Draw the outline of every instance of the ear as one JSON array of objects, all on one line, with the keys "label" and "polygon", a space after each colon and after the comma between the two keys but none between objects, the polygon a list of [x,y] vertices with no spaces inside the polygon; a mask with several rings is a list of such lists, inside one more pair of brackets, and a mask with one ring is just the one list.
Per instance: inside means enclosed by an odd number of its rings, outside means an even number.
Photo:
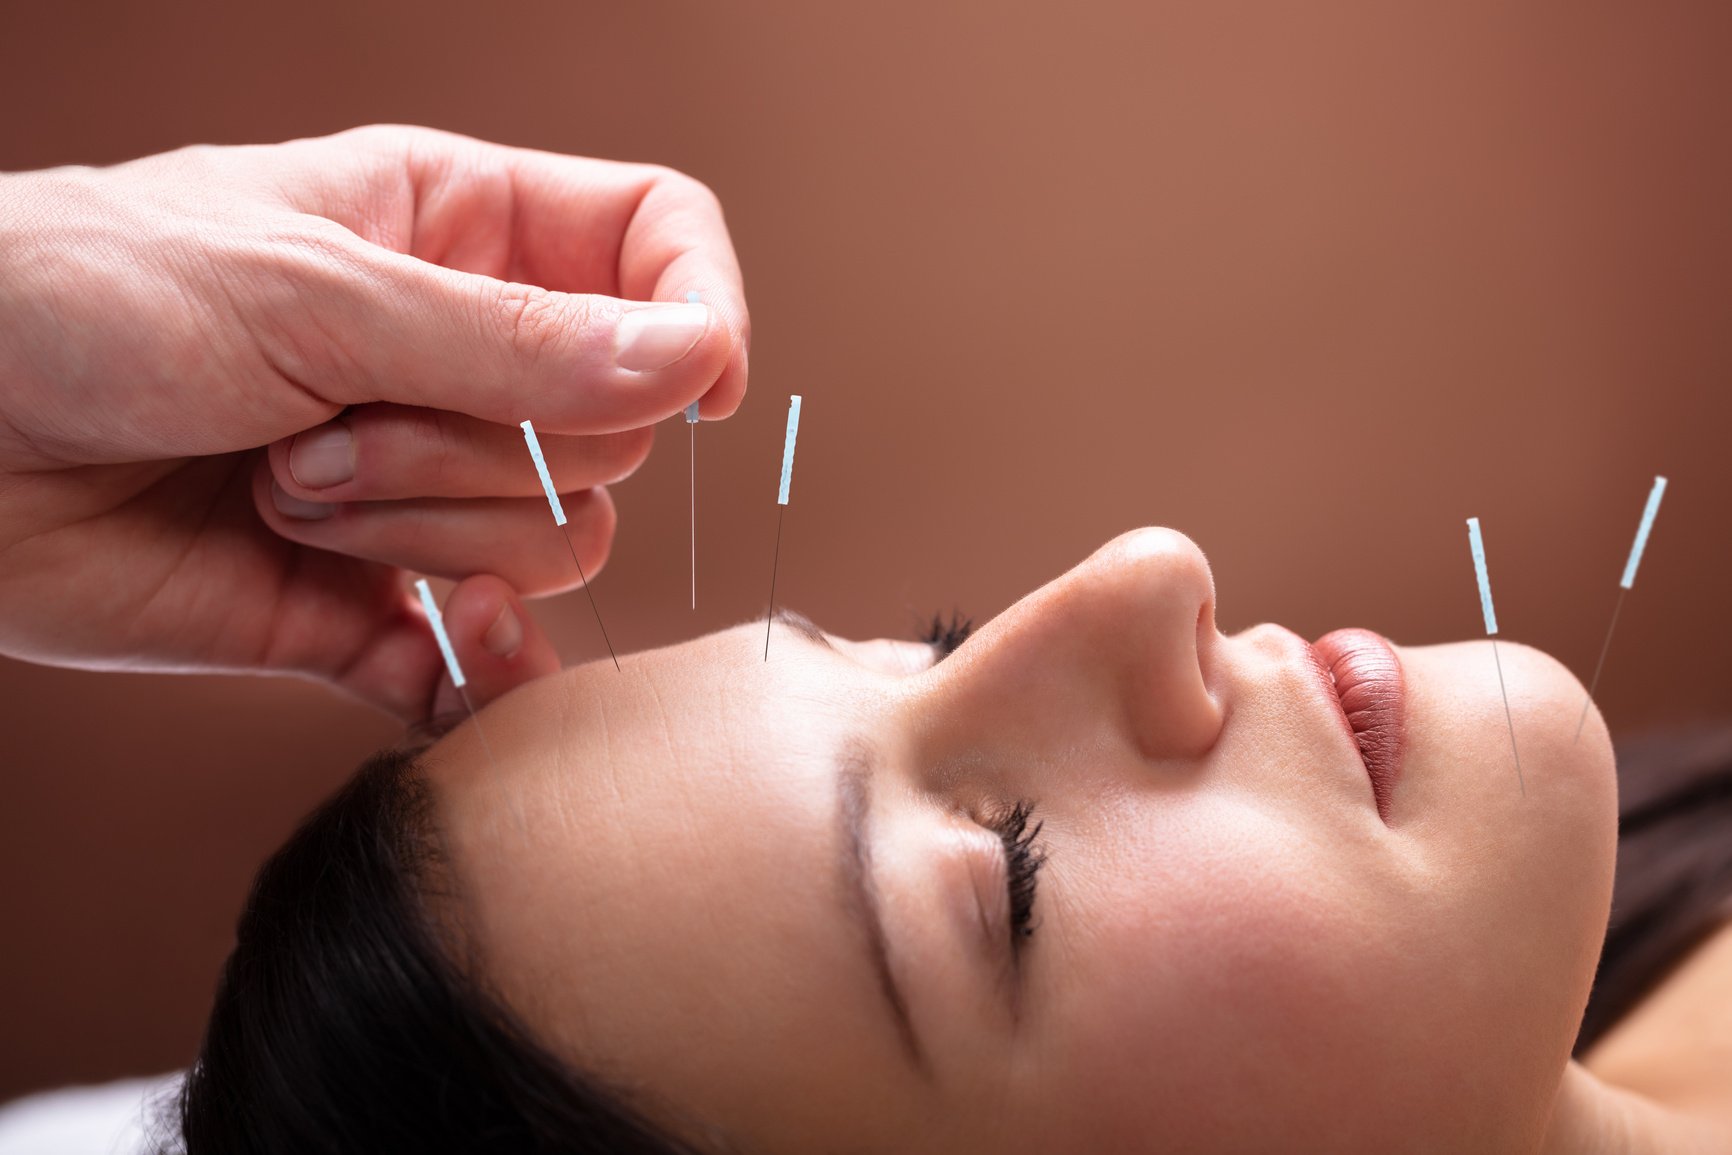
[{"label": "ear", "polygon": [[[484,573],[463,579],[450,591],[441,616],[467,681],[465,688],[476,711],[520,685],[559,670],[561,662],[551,642],[509,584],[499,577]],[[433,714],[464,711],[463,702],[446,671],[435,694]]]}]

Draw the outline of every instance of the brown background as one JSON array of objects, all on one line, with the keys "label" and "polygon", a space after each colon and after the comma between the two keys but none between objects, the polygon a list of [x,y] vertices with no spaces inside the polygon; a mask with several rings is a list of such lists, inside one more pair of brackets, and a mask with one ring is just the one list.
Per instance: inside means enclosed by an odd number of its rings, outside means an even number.
[{"label": "brown background", "polygon": [[[1215,563],[1224,628],[1278,619],[1309,635],[1356,623],[1417,643],[1481,632],[1463,518],[1483,518],[1503,629],[1590,674],[1651,476],[1673,481],[1600,693],[1615,731],[1727,712],[1732,698],[1732,461],[1728,455],[1732,264],[1732,8],[1722,3],[1382,4],[896,4],[564,3],[27,4],[8,0],[0,24],[0,168],[109,162],[190,142],[267,141],[393,119],[557,150],[665,162],[699,175],[721,194],[746,268],[756,330],[751,394],[736,420],[701,430],[700,610],[686,608],[685,429],[673,424],[641,474],[616,488],[622,530],[596,594],[623,647],[667,643],[762,611],[767,596],[777,462],[787,393],[807,397],[778,597],[843,633],[905,633],[916,613],[954,605],[986,617],[1125,527],[1162,522],[1198,538]],[[285,681],[103,675],[0,665],[0,1093],[185,1063],[249,873],[305,809],[393,730],[316,686]],[[575,594],[541,606],[569,660],[600,652],[587,605]]]}]

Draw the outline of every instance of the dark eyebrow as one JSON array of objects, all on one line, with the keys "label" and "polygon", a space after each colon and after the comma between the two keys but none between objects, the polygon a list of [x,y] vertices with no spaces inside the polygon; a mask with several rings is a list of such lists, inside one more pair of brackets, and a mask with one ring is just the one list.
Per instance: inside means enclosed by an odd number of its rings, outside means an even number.
[{"label": "dark eyebrow", "polygon": [[795,610],[784,608],[778,608],[773,612],[772,620],[789,627],[808,639],[823,645],[827,648],[834,649],[823,630],[807,616]]},{"label": "dark eyebrow", "polygon": [[[784,608],[776,608],[770,620],[789,627],[807,639],[832,650],[836,649],[825,631],[807,616],[795,610]],[[931,652],[934,664],[944,659],[949,650],[940,640],[927,638],[914,639]]]},{"label": "dark eyebrow", "polygon": [[870,816],[871,795],[870,780],[876,766],[870,748],[861,740],[848,741],[841,756],[838,778],[837,826],[840,832],[839,861],[845,904],[865,935],[878,986],[889,1007],[904,1048],[916,1069],[930,1076],[926,1057],[891,967],[871,863],[870,847],[866,834]]}]

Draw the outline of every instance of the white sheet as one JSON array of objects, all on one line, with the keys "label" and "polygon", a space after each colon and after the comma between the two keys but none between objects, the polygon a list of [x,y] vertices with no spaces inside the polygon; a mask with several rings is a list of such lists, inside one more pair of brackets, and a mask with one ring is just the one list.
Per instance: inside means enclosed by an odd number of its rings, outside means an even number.
[{"label": "white sheet", "polygon": [[167,1075],[45,1092],[0,1105],[0,1155],[146,1155],[161,1104],[177,1090],[182,1074]]}]

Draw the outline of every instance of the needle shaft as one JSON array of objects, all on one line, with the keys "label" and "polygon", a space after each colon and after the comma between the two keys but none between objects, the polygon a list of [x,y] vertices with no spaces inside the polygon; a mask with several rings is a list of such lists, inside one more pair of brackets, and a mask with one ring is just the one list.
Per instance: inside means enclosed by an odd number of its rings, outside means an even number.
[{"label": "needle shaft", "polygon": [[1511,739],[1512,749],[1518,774],[1518,783],[1525,798],[1525,785],[1513,728],[1513,719],[1510,709],[1495,637],[1491,641],[1500,684],[1500,689],[1506,713],[1506,719]]},{"label": "needle shaft", "polygon": [[695,611],[696,589],[695,564],[695,424],[688,424],[690,448],[690,513],[691,545],[690,549],[691,563],[691,608]]},{"label": "needle shaft", "polygon": [[766,625],[766,639],[764,659],[767,663],[770,641],[771,628],[774,620],[774,599],[777,570],[779,566],[779,546],[786,505],[779,506],[778,525],[772,572],[772,582],[770,592],[769,613]]},{"label": "needle shaft", "polygon": [[477,716],[473,702],[466,689],[467,679],[445,626],[442,613],[426,580],[421,578],[414,584],[454,688],[458,693],[486,754],[491,782],[496,793],[508,797],[521,836],[527,839],[526,826],[515,796],[505,789],[496,759]]},{"label": "needle shaft", "polygon": [[477,717],[475,707],[465,687],[459,686],[458,691],[485,752],[496,792],[507,797],[521,838],[527,841],[527,829],[522,810],[515,795],[506,788],[491,746]]},{"label": "needle shaft", "polygon": [[605,643],[615,666],[619,670],[618,659],[609,639],[586,575],[568,531],[562,529],[562,535],[567,545],[578,571]]},{"label": "needle shaft", "polygon": [[1610,623],[1581,712],[1575,737],[1578,743],[1584,726],[1586,714],[1595,694],[1606,659],[1627,589],[1621,587]]}]

